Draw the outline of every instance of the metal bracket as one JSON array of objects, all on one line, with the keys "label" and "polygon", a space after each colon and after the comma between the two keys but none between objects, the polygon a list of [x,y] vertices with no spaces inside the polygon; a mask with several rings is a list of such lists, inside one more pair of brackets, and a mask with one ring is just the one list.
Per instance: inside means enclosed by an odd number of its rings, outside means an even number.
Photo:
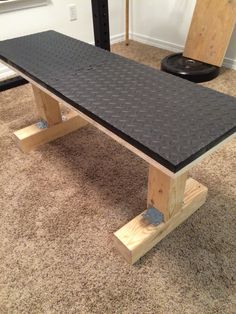
[{"label": "metal bracket", "polygon": [[160,224],[164,221],[164,217],[163,213],[161,213],[158,209],[154,208],[148,208],[142,215],[143,217],[148,223],[153,225],[156,226]]},{"label": "metal bracket", "polygon": [[40,121],[36,123],[36,126],[40,129],[44,129],[48,128],[48,125],[46,121],[42,119]]},{"label": "metal bracket", "polygon": [[[41,129],[45,129],[48,128],[48,124],[47,121],[46,121],[43,119],[42,119],[36,123],[37,128]],[[68,121],[67,120],[67,118],[65,114],[62,114],[62,122]]]},{"label": "metal bracket", "polygon": [[63,122],[67,121],[67,117],[66,114],[62,113],[61,115],[62,119]]}]

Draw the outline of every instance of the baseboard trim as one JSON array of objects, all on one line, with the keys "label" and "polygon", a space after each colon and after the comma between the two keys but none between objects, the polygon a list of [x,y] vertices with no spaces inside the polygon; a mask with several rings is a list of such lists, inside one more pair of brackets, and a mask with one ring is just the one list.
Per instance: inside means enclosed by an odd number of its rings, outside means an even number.
[{"label": "baseboard trim", "polygon": [[[114,35],[110,37],[110,42],[111,44],[115,44],[121,42],[123,42],[125,39],[125,33],[121,33],[121,34]],[[93,42],[95,41],[91,42],[88,44],[95,45],[95,42]]]},{"label": "baseboard trim", "polygon": [[135,33],[131,33],[130,36],[131,39],[135,41],[136,41],[153,46],[159,48],[171,51],[172,52],[179,52],[183,51],[183,46],[173,43],[159,39],[151,37],[146,35]]},{"label": "baseboard trim", "polygon": [[[163,49],[168,50],[175,53],[175,52],[179,52],[183,51],[184,47],[184,46],[166,41],[160,39],[137,33],[130,33],[130,38],[138,42],[139,42],[152,46]],[[227,57],[224,59],[223,66],[227,68],[236,70],[236,60]]]},{"label": "baseboard trim", "polygon": [[225,57],[227,58],[224,59],[223,66],[227,68],[236,70],[236,60]]},{"label": "baseboard trim", "polygon": [[10,78],[16,75],[16,73],[12,70],[10,69],[6,66],[0,63],[0,81],[2,81],[6,79]]},{"label": "baseboard trim", "polygon": [[111,42],[111,44],[113,44],[121,42],[125,40],[125,33],[120,33],[122,34],[119,34],[111,36],[110,40]]}]

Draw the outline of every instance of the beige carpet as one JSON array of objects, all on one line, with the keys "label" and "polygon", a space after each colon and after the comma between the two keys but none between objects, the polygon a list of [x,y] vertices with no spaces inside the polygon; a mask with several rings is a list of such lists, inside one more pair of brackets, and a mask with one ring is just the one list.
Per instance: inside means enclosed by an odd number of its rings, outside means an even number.
[{"label": "beige carpet", "polygon": [[[209,187],[209,195],[207,203],[188,220],[153,249],[134,266],[129,266],[111,245],[112,233],[145,209],[146,198],[147,164],[137,157],[92,127],[88,127],[44,146],[28,155],[24,154],[17,148],[12,135],[13,131],[28,125],[35,121],[32,93],[28,85],[16,89],[0,93],[0,288],[0,314],[23,313],[67,313],[167,314],[236,313],[236,152],[236,140],[232,141],[202,162],[192,170],[192,176]],[[114,45],[113,50],[118,53],[158,68],[161,59],[168,52],[132,42],[128,48],[121,44]],[[222,75],[211,83],[205,84],[213,88],[236,96],[236,71],[224,70]]]}]

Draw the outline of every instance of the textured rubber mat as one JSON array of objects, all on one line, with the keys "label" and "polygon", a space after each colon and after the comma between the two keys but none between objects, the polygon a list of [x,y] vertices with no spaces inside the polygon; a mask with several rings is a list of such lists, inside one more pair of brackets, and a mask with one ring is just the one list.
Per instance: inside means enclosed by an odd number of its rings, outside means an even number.
[{"label": "textured rubber mat", "polygon": [[236,131],[236,99],[137,63],[53,31],[45,32],[0,42],[0,58],[21,71],[93,119],[154,159],[173,172],[177,172],[201,155]]}]

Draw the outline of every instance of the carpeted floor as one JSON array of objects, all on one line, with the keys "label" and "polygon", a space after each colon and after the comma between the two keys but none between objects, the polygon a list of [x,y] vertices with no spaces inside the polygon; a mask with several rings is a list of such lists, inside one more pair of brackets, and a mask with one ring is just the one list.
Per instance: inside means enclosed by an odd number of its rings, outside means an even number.
[{"label": "carpeted floor", "polygon": [[[29,154],[23,154],[17,147],[12,135],[14,131],[35,122],[34,109],[30,86],[24,86],[16,89],[0,93],[0,288],[0,314],[25,313],[50,313],[147,314],[169,314],[236,313],[236,140],[232,141],[202,162],[191,171],[192,176],[209,187],[209,196],[206,204],[188,220],[153,249],[134,266],[128,265],[112,246],[112,233],[145,209],[146,200],[147,164],[127,150],[94,128],[88,127],[48,144]],[[114,45],[113,51],[151,66],[158,67],[161,60],[168,52],[133,42],[129,47],[119,44]],[[236,96],[236,71],[223,70],[220,77],[205,85],[226,93]]]}]

